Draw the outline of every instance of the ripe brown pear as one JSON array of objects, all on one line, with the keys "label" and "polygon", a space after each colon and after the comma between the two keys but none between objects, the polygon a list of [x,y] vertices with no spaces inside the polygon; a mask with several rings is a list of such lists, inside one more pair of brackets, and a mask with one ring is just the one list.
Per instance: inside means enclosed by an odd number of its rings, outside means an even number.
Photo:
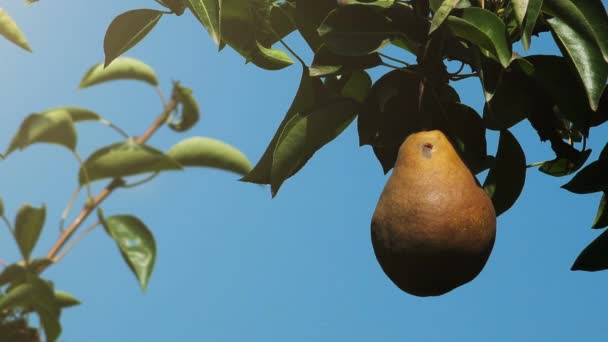
[{"label": "ripe brown pear", "polygon": [[496,229],[496,216],[492,202],[477,182],[450,142],[441,131],[426,131],[410,135],[400,147],[395,167],[380,197],[371,222],[372,243],[377,259],[387,276],[403,291],[418,296],[435,296],[443,294],[474,279],[484,267],[493,247]]}]

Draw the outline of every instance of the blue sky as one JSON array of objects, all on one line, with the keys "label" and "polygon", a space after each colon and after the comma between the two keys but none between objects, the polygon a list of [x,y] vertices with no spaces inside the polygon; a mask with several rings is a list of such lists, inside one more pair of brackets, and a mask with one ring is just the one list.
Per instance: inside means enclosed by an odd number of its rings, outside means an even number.
[{"label": "blue sky", "polygon": [[[559,188],[568,178],[552,178],[529,168],[525,188],[518,202],[498,219],[497,241],[486,268],[474,281],[438,298],[418,298],[403,293],[388,280],[377,263],[371,247],[369,222],[386,178],[369,147],[359,147],[354,123],[346,132],[313,157],[303,170],[286,182],[275,199],[271,199],[269,189],[237,181],[236,175],[213,170],[197,170],[166,174],[141,188],[116,192],[103,207],[107,214],[131,213],[140,217],[156,234],[158,249],[157,265],[146,293],[142,294],[115,247],[101,228],[88,236],[63,261],[45,273],[60,288],[80,297],[84,305],[64,311],[62,342],[141,341],[379,341],[398,340],[425,341],[605,341],[608,337],[604,318],[608,272],[587,273],[568,270],[579,252],[601,232],[590,229],[600,195],[575,195]],[[79,91],[75,90],[86,69],[103,59],[102,41],[106,27],[115,16],[129,9],[157,7],[153,0],[111,1],[43,0],[29,8],[16,1],[1,3],[20,25],[34,51],[32,55],[0,40],[0,102],[1,106],[0,147],[3,151],[26,114],[61,105],[75,105],[91,108],[135,135],[141,133],[160,111],[160,103],[152,88],[136,82],[115,82]],[[205,31],[189,13],[181,17],[166,16],[143,42],[126,54],[140,59],[155,68],[164,91],[169,92],[172,80],[179,80],[194,91],[203,114],[199,125],[184,136],[163,129],[149,143],[165,149],[186,136],[199,135],[221,139],[241,149],[254,163],[259,158],[291,102],[301,73],[297,65],[276,73],[257,69],[228,48],[219,54]],[[35,254],[43,255],[57,238],[59,216],[76,185],[77,163],[63,148],[38,145],[0,162],[0,193],[12,218],[23,202],[47,205],[47,224]],[[528,163],[553,158],[549,143],[542,143],[526,121],[512,130],[525,149]],[[83,155],[121,138],[101,125],[83,124],[79,128],[79,150]],[[480,111],[483,102],[477,81],[467,80],[455,84],[464,102]],[[0,230],[0,258],[11,263],[18,256],[7,230]],[[589,141],[593,161],[606,142],[607,127],[594,130]],[[555,47],[544,39],[533,41],[533,53],[556,53]],[[287,39],[308,61],[311,57],[297,37]],[[495,151],[497,135],[488,133],[490,152]],[[375,79],[386,69],[373,72]]]}]

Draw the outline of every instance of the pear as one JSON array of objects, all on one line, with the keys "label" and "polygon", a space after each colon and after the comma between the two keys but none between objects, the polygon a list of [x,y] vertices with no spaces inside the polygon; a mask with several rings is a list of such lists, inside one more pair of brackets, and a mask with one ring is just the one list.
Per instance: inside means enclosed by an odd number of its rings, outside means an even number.
[{"label": "pear", "polygon": [[425,131],[409,135],[400,147],[397,161],[377,204],[371,223],[371,236],[375,255],[384,272],[401,290],[416,296],[437,296],[448,292],[474,279],[484,267],[493,247],[496,230],[496,214],[491,201],[462,160],[446,136],[440,131]]}]

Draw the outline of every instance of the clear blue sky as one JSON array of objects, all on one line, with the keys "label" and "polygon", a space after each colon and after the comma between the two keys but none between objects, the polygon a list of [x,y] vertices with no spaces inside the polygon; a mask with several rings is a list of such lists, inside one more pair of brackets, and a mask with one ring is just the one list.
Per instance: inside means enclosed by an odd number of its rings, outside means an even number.
[{"label": "clear blue sky", "polygon": [[[369,222],[386,178],[369,147],[359,147],[354,124],[341,136],[321,151],[271,199],[269,189],[237,181],[238,176],[209,169],[163,175],[143,188],[116,192],[104,206],[107,214],[131,213],[140,217],[155,233],[158,246],[157,265],[146,293],[142,294],[111,240],[99,229],[87,237],[60,263],[45,273],[60,289],[72,292],[84,305],[64,311],[62,342],[149,341],[607,341],[606,317],[608,272],[587,273],[568,270],[579,252],[601,232],[590,229],[600,195],[575,195],[559,188],[568,178],[552,178],[530,168],[523,194],[513,208],[498,219],[497,243],[485,269],[473,282],[437,298],[417,298],[399,291],[382,272],[371,249]],[[129,9],[156,7],[153,0],[111,1],[45,0],[26,8],[21,1],[6,1],[1,4],[21,26],[34,50],[32,55],[0,40],[0,150],[4,150],[25,115],[59,105],[77,105],[91,108],[134,134],[140,133],[160,111],[160,102],[151,88],[136,82],[119,82],[77,91],[79,80],[87,68],[103,59],[102,41],[106,27],[115,16]],[[188,13],[182,17],[166,16],[142,43],[127,54],[154,66],[167,93],[174,79],[193,89],[203,112],[200,124],[187,135],[211,136],[235,145],[255,163],[263,152],[293,98],[301,70],[296,66],[275,73],[257,69],[228,48],[219,54],[200,24]],[[37,145],[0,163],[0,193],[12,218],[22,203],[47,204],[47,225],[35,254],[43,255],[58,235],[58,218],[76,185],[77,165],[70,153],[58,147]],[[548,142],[543,144],[527,122],[517,125],[512,131],[524,146],[528,163],[553,158]],[[83,155],[120,138],[111,130],[92,124],[81,124],[79,148]],[[455,84],[465,103],[479,110],[483,104],[477,81],[465,81]],[[5,229],[0,230],[0,258],[8,262],[17,260],[16,248]],[[165,149],[183,137],[166,129],[152,138],[151,144]],[[594,151],[590,160],[595,160],[608,135],[607,127],[594,130],[589,142]],[[533,53],[555,53],[555,46],[535,40]],[[290,36],[294,48],[310,59],[299,39]],[[496,134],[488,134],[492,154],[496,146]]]}]

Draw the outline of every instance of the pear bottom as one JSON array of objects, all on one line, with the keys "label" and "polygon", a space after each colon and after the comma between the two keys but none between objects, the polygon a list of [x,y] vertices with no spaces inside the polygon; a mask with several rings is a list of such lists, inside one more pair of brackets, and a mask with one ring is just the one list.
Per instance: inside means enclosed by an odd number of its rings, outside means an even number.
[{"label": "pear bottom", "polygon": [[487,242],[487,249],[480,252],[473,252],[469,250],[460,250],[456,248],[437,249],[417,248],[413,245],[396,248],[375,234],[376,230],[372,229],[372,243],[376,257],[384,272],[394,284],[407,293],[422,297],[442,295],[473,280],[481,271],[485,265],[493,248],[494,238]]}]

